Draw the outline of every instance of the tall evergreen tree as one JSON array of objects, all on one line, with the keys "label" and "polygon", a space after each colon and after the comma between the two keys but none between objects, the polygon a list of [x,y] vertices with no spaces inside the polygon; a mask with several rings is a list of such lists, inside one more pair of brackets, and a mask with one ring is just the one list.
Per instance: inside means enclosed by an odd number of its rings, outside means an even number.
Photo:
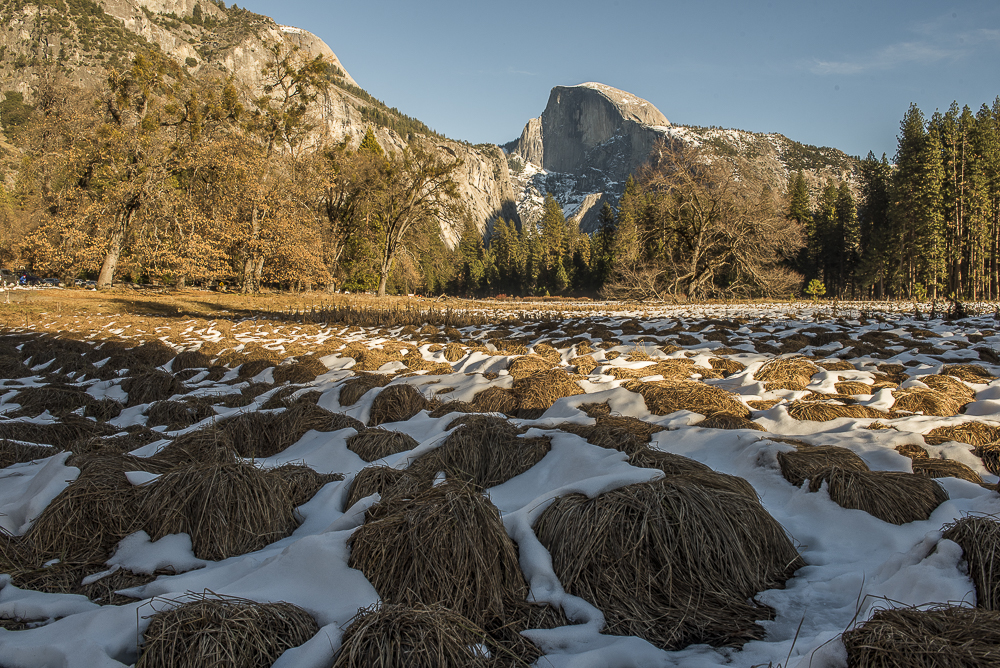
[{"label": "tall evergreen tree", "polygon": [[884,153],[880,160],[875,158],[874,153],[870,152],[861,164],[860,175],[860,194],[861,204],[858,217],[860,252],[861,252],[859,276],[859,281],[870,297],[885,298],[887,287],[885,282],[888,277],[890,240],[891,232],[889,220],[889,193],[891,181],[892,168]]}]

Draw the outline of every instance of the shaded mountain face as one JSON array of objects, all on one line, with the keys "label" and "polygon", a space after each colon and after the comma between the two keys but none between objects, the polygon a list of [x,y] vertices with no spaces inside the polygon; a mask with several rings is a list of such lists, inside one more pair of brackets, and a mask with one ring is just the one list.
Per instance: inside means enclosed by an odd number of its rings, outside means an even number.
[{"label": "shaded mountain face", "polygon": [[[305,146],[317,146],[321,141],[359,143],[370,125],[383,149],[397,153],[413,140],[422,138],[436,150],[462,160],[457,176],[459,192],[479,230],[486,230],[498,216],[518,220],[504,155],[496,145],[472,145],[447,139],[431,132],[425,125],[372,97],[359,86],[330,47],[314,34],[299,28],[280,25],[268,17],[207,0],[11,0],[0,9],[0,53],[0,92],[18,93],[30,105],[43,78],[56,71],[65,81],[100,96],[111,68],[124,69],[138,54],[165,56],[178,65],[168,76],[171,85],[185,86],[185,81],[234,79],[246,103],[263,93],[262,73],[273,56],[269,48],[277,44],[282,51],[297,49],[304,61],[321,55],[329,66],[330,88],[307,111],[307,118],[315,127]],[[449,245],[457,244],[463,224],[459,221],[442,221],[442,232]]]},{"label": "shaded mountain face", "polygon": [[654,105],[629,93],[598,83],[586,83],[576,86],[558,86],[552,89],[548,102],[541,116],[528,122],[518,139],[505,145],[520,216],[524,222],[539,218],[545,194],[550,192],[562,206],[565,214],[575,219],[583,231],[590,233],[597,229],[599,211],[605,201],[615,204],[623,193],[626,179],[647,162],[659,141],[679,141],[707,146],[721,156],[739,156],[751,159],[771,180],[774,187],[784,192],[790,174],[802,168],[818,190],[827,178],[849,180],[857,162],[836,149],[812,147],[790,140],[782,135],[672,125]]}]

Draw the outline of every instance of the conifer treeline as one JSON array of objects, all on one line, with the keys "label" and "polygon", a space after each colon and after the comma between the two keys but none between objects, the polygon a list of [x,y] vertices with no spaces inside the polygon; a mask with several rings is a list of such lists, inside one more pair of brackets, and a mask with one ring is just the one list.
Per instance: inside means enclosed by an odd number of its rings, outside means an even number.
[{"label": "conifer treeline", "polygon": [[894,164],[871,153],[861,162],[858,178],[860,204],[855,208],[849,188],[828,182],[811,211],[806,186],[801,172],[793,179],[789,194],[789,216],[803,223],[808,233],[807,251],[798,261],[805,278],[823,280],[829,296],[865,298],[955,298],[961,300],[995,300],[1000,298],[1000,97],[991,107],[984,104],[977,113],[953,103],[946,113],[935,112],[928,120],[916,105],[911,105],[901,121]]}]

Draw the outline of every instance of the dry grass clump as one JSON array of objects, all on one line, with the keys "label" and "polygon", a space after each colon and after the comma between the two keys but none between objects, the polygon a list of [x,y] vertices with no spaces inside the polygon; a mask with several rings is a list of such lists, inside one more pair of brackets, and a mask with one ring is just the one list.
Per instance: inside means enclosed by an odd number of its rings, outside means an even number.
[{"label": "dry grass clump", "polygon": [[603,610],[607,623],[605,634],[639,636],[665,650],[675,650],[696,642],[718,646],[738,646],[765,633],[755,622],[771,618],[771,611],[749,601],[759,591],[780,586],[803,563],[780,525],[756,501],[741,495],[706,488],[679,475],[660,481],[623,487],[591,499],[576,493],[558,499],[540,517],[534,528],[538,538],[551,554],[554,569],[567,593],[582,597]]},{"label": "dry grass clump", "polygon": [[762,427],[748,418],[743,416],[724,412],[717,412],[694,425],[702,428],[723,429],[731,430],[734,429],[747,429],[763,431]]},{"label": "dry grass clump", "polygon": [[551,448],[547,438],[521,438],[516,428],[507,420],[494,416],[472,414],[461,419],[462,423],[450,433],[441,446],[423,455],[412,464],[409,470],[424,479],[432,479],[438,471],[444,471],[448,479],[459,479],[483,488],[496,486],[526,471],[539,462]]},{"label": "dry grass clump", "polygon": [[374,388],[383,387],[391,382],[392,377],[387,375],[362,373],[357,376],[346,381],[341,387],[339,398],[339,402],[341,406],[349,406],[354,404],[366,393]]},{"label": "dry grass clump", "polygon": [[236,452],[229,436],[218,424],[189,432],[178,437],[166,445],[150,459],[160,463],[174,467],[212,462],[219,463],[236,461]]},{"label": "dry grass clump", "polygon": [[1000,653],[1000,612],[978,608],[948,606],[925,610],[910,608],[879,610],[865,623],[843,634],[843,643],[847,649],[848,667],[855,668],[991,668],[997,665],[997,657]]},{"label": "dry grass clump", "polygon": [[1000,562],[996,559],[1000,551],[1000,523],[994,516],[969,515],[943,527],[943,538],[954,541],[961,546],[968,565],[968,571],[977,591],[977,607],[993,611],[1000,611]]},{"label": "dry grass clump", "polygon": [[47,411],[54,417],[61,418],[83,407],[86,415],[104,421],[117,417],[123,408],[121,404],[112,400],[97,400],[79,387],[50,385],[39,387],[28,387],[20,390],[9,402],[21,406],[17,411],[7,413],[8,417],[19,417],[24,416],[35,417]]},{"label": "dry grass clump", "polygon": [[520,570],[517,549],[504,528],[499,512],[475,486],[453,480],[421,491],[412,498],[389,497],[367,511],[365,523],[351,535],[349,566],[361,570],[386,604],[441,604],[466,617],[490,633],[514,623],[528,593],[528,587]]},{"label": "dry grass clump", "polygon": [[196,464],[167,473],[142,488],[144,492],[139,507],[138,516],[143,518],[143,527],[154,541],[173,533],[188,533],[191,537],[194,554],[200,559],[219,560],[257,550],[291,534],[298,525],[293,513],[293,489],[286,478],[241,462]]},{"label": "dry grass clump", "polygon": [[893,394],[895,398],[893,410],[936,416],[951,416],[959,414],[962,405],[950,397],[933,389],[913,388],[896,390]]},{"label": "dry grass clump", "polygon": [[107,437],[119,432],[119,428],[82,417],[71,413],[57,423],[41,424],[16,420],[8,420],[0,421],[0,439],[7,439],[52,446],[64,450],[71,449],[74,443],[97,437]]},{"label": "dry grass clump", "polygon": [[184,401],[156,401],[145,411],[148,425],[165,425],[168,430],[172,431],[188,427],[216,415],[210,397]]},{"label": "dry grass clump", "polygon": [[810,482],[810,491],[816,492],[826,483],[830,498],[844,508],[862,510],[883,521],[899,525],[920,520],[926,520],[938,506],[949,498],[947,492],[931,478],[921,475],[880,471],[857,471],[833,466],[813,472]]},{"label": "dry grass clump", "polygon": [[404,421],[409,419],[428,407],[428,402],[421,392],[411,385],[403,383],[387,387],[377,394],[372,404],[370,412],[369,425],[374,426],[385,423]]},{"label": "dry grass clump", "polygon": [[582,375],[588,375],[597,367],[597,363],[593,356],[588,354],[589,355],[580,355],[570,359],[570,364],[576,367],[576,372]]},{"label": "dry grass clump", "polygon": [[608,374],[618,379],[642,378],[656,375],[660,375],[667,379],[687,379],[696,373],[712,377],[714,371],[700,367],[695,367],[693,361],[689,359],[672,359],[668,360],[660,360],[654,364],[639,368],[612,367],[606,370]]},{"label": "dry grass clump", "polygon": [[724,412],[734,415],[749,418],[750,410],[727,391],[697,381],[681,380],[665,380],[652,382],[627,381],[623,386],[627,389],[641,394],[650,412],[657,415],[665,415],[682,410],[686,410],[708,416],[718,412]]},{"label": "dry grass clump", "polygon": [[238,365],[238,378],[242,380],[246,380],[254,377],[268,369],[275,367],[276,363],[270,360],[262,359],[244,361]]},{"label": "dry grass clump", "polygon": [[[500,645],[484,630],[468,618],[443,605],[418,605],[382,604],[361,610],[344,633],[341,648],[331,668],[368,668],[372,667],[441,668],[445,667],[496,668],[511,666],[528,666],[532,656],[537,656],[537,651],[524,653],[525,658]],[[527,640],[521,641],[530,646]]]},{"label": "dry grass clump", "polygon": [[39,566],[50,558],[58,558],[72,562],[102,562],[107,559],[118,542],[138,529],[137,523],[139,499],[138,488],[128,482],[121,470],[105,467],[96,467],[70,484],[44,509],[25,534],[24,538],[32,553],[33,560]]},{"label": "dry grass clump", "polygon": [[976,456],[980,457],[986,469],[991,473],[995,475],[1000,475],[1000,443],[987,443],[977,447],[972,451]]},{"label": "dry grass clump", "polygon": [[562,360],[561,354],[551,345],[546,343],[539,343],[532,346],[533,354],[541,357],[550,363],[550,366],[555,366],[560,364]]},{"label": "dry grass clump", "polygon": [[873,386],[860,381],[841,381],[834,384],[837,394],[852,396],[859,395],[871,395],[875,390]]},{"label": "dry grass clump", "polygon": [[[742,372],[746,369],[746,365],[738,361],[724,358],[712,358],[708,361],[713,370],[714,369],[723,373],[727,377],[733,374]],[[718,353],[718,349],[714,352]]]},{"label": "dry grass clump", "polygon": [[512,390],[493,386],[486,389],[476,394],[473,399],[472,404],[478,412],[491,412],[502,413],[508,415],[515,415],[518,409],[518,399]]},{"label": "dry grass clump", "polygon": [[382,349],[363,349],[354,353],[357,364],[353,369],[363,371],[376,371],[382,366],[388,363],[401,360],[401,357],[396,350],[391,354]]},{"label": "dry grass clump", "polygon": [[804,390],[810,381],[812,376],[820,370],[815,364],[802,356],[782,359],[775,359],[763,365],[754,375],[755,380],[765,382],[766,391],[781,389],[795,390],[799,391]]},{"label": "dry grass clump", "polygon": [[971,421],[953,426],[946,426],[935,428],[924,436],[925,441],[932,445],[939,445],[945,442],[954,441],[965,443],[977,447],[1000,440],[1000,428],[983,422]]},{"label": "dry grass clump", "polygon": [[478,412],[477,408],[473,405],[467,402],[455,400],[441,404],[429,412],[429,416],[433,418],[439,418],[449,414],[457,412],[462,413],[469,413]]},{"label": "dry grass clump", "polygon": [[128,377],[122,382],[121,387],[128,395],[127,406],[133,406],[165,400],[176,394],[183,392],[183,386],[173,375],[160,370],[152,370],[148,372]]},{"label": "dry grass clump", "polygon": [[578,385],[573,377],[561,369],[551,369],[525,377],[515,378],[513,385],[513,391],[518,403],[519,409],[545,411],[560,398],[584,394],[583,389]]},{"label": "dry grass clump", "polygon": [[303,384],[312,382],[320,375],[324,374],[328,371],[327,367],[316,357],[303,357],[296,362],[291,364],[287,364],[276,367],[273,373],[273,378],[276,383],[284,383]]},{"label": "dry grass clump", "polygon": [[454,363],[459,361],[465,357],[466,353],[465,348],[458,343],[450,342],[444,348],[443,355],[448,362]]},{"label": "dry grass clump", "polygon": [[977,384],[984,384],[996,379],[996,377],[988,372],[984,367],[974,364],[960,364],[956,365],[947,365],[942,370],[940,374],[954,376],[964,381]]},{"label": "dry grass clump", "polygon": [[854,365],[844,360],[820,360],[815,362],[816,365],[827,371],[851,371],[855,370]]},{"label": "dry grass clump", "polygon": [[125,348],[122,344],[108,343],[87,356],[95,362],[108,357],[108,361],[102,366],[110,369],[148,370],[165,365],[175,357],[177,353],[171,348],[160,341],[153,341],[129,348]]},{"label": "dry grass clump", "polygon": [[429,486],[429,482],[420,480],[409,471],[382,466],[371,466],[363,469],[358,473],[352,483],[349,491],[345,509],[349,508],[362,499],[377,493],[384,499],[394,496],[411,498],[421,490]]},{"label": "dry grass clump", "polygon": [[747,400],[747,404],[752,410],[759,411],[764,411],[769,410],[783,401],[779,399],[769,399],[767,400]]},{"label": "dry grass clump", "polygon": [[206,354],[200,350],[188,350],[178,354],[174,357],[170,369],[175,373],[185,370],[192,369],[207,369],[211,364],[211,358]]},{"label": "dry grass clump", "polygon": [[428,361],[422,358],[419,353],[411,353],[403,357],[402,361],[410,372],[426,371],[428,375],[444,375],[452,373],[454,371],[450,364],[443,362],[436,362]]},{"label": "dry grass clump", "polygon": [[511,376],[516,379],[526,378],[537,373],[551,369],[555,365],[549,360],[537,355],[522,355],[511,360],[508,366],[508,371]]},{"label": "dry grass clump", "polygon": [[797,420],[822,422],[842,418],[865,419],[888,419],[892,417],[887,413],[867,406],[853,405],[845,405],[833,403],[796,401],[790,404],[788,408],[789,415]]},{"label": "dry grass clump", "polygon": [[366,462],[372,462],[400,452],[410,450],[417,446],[417,440],[405,433],[375,428],[377,429],[366,429],[347,439],[347,448],[354,452]]},{"label": "dry grass clump", "polygon": [[277,413],[249,412],[243,413],[218,423],[229,446],[243,458],[269,457],[283,451],[303,437],[310,430],[326,432],[349,428],[360,430],[365,429],[359,421],[346,415],[330,412],[312,403],[297,403],[285,410]]},{"label": "dry grass clump", "polygon": [[974,400],[976,393],[963,382],[952,376],[932,374],[920,377],[917,379],[927,385],[932,389],[937,391],[951,398],[962,406]]},{"label": "dry grass clump", "polygon": [[37,445],[32,445],[6,440],[0,440],[0,469],[6,468],[16,463],[23,463],[46,458],[58,454],[59,450],[51,446]]},{"label": "dry grass clump", "polygon": [[330,482],[344,480],[344,475],[337,473],[321,474],[306,465],[296,464],[286,464],[268,471],[271,475],[282,479],[289,484],[291,491],[291,503],[294,508],[307,502],[325,485]]},{"label": "dry grass clump", "polygon": [[857,471],[869,471],[870,469],[860,457],[849,449],[831,446],[811,446],[804,443],[790,443],[798,449],[794,452],[778,452],[777,457],[783,477],[794,486],[799,487],[808,479],[814,479],[818,472],[830,467],[838,467],[842,469]]},{"label": "dry grass clump", "polygon": [[209,665],[219,668],[269,668],[286,649],[299,646],[319,632],[319,626],[310,614],[301,608],[287,602],[261,603],[245,599],[206,594],[152,616],[149,626],[143,634],[144,642],[136,668],[202,668]]},{"label": "dry grass clump", "polygon": [[954,477],[978,484],[982,484],[982,478],[966,465],[954,460],[925,457],[916,457],[911,463],[913,473],[933,478],[948,477]]}]

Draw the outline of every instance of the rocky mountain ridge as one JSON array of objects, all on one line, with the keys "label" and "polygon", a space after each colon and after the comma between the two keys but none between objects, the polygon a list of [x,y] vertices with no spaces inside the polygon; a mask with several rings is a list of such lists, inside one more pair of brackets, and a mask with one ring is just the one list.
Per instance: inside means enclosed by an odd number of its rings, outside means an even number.
[{"label": "rocky mountain ridge", "polygon": [[795,142],[780,134],[674,125],[652,104],[629,93],[599,83],[590,82],[574,86],[558,86],[552,89],[548,102],[540,117],[529,120],[518,139],[504,145],[511,169],[511,179],[517,192],[517,208],[522,221],[538,219],[546,193],[551,193],[562,206],[565,214],[578,222],[582,230],[589,233],[597,229],[597,216],[605,201],[615,204],[622,195],[627,178],[646,162],[659,141],[675,141],[704,146],[722,156],[738,156],[751,160],[769,179],[774,188],[784,191],[790,174],[802,168],[813,190],[818,191],[828,178],[851,181],[857,162],[837,149],[815,147]]}]

